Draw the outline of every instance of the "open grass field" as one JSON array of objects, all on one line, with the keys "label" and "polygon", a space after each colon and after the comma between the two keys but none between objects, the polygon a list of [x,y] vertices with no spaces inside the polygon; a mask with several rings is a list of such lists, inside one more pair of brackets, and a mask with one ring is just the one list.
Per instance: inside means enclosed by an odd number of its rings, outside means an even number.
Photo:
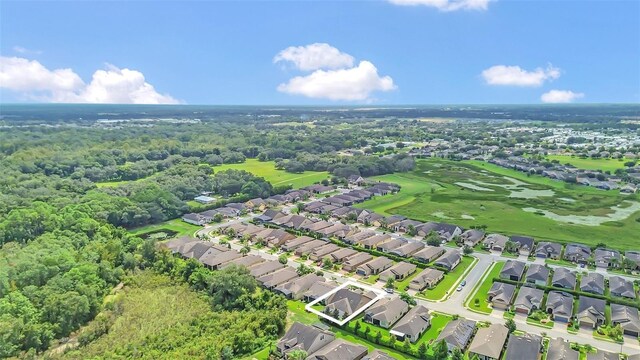
[{"label": "open grass field", "polygon": [[196,231],[203,227],[190,224],[185,222],[180,219],[173,219],[164,222],[145,226],[136,228],[129,230],[132,234],[136,235],[156,230],[166,229],[174,231],[178,233],[176,236],[191,235]]},{"label": "open grass field", "polygon": [[[489,314],[493,311],[487,300],[487,292],[491,289],[494,277],[498,277],[504,265],[504,262],[496,262],[493,267],[489,270],[488,274],[480,284],[472,293],[472,297],[469,301],[467,305],[472,310],[483,313]],[[479,302],[477,306],[475,303],[477,298]]]},{"label": "open grass field", "polygon": [[440,221],[458,224],[464,227],[486,225],[487,231],[515,235],[528,235],[536,239],[563,242],[577,242],[592,245],[602,242],[620,250],[640,249],[637,236],[640,232],[640,202],[637,195],[625,196],[616,191],[605,191],[578,185],[573,185],[539,176],[534,176],[479,161],[456,162],[438,159],[419,159],[413,172],[373,177],[378,180],[398,183],[402,188],[398,194],[379,197],[358,205],[358,207],[370,209],[384,215],[398,214],[422,221]]},{"label": "open grass field", "polygon": [[214,172],[216,172],[230,169],[243,170],[250,172],[257,176],[263,177],[274,186],[281,185],[292,185],[293,188],[298,188],[310,185],[329,177],[329,172],[322,172],[306,171],[299,174],[289,173],[282,170],[276,170],[274,161],[261,162],[256,159],[247,159],[244,163],[236,164],[227,164],[213,167]]},{"label": "open grass field", "polygon": [[604,159],[582,158],[574,156],[566,155],[549,155],[545,157],[550,161],[556,160],[563,164],[570,164],[580,169],[591,170],[595,170],[610,171],[613,173],[617,169],[624,168],[624,163],[628,161],[624,159]]}]

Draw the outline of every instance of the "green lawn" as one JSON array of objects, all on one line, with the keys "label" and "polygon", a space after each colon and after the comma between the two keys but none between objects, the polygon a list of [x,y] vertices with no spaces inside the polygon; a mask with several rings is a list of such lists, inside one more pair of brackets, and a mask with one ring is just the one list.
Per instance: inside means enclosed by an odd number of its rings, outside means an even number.
[{"label": "green lawn", "polygon": [[164,222],[145,226],[136,228],[128,230],[135,235],[152,231],[157,230],[165,229],[174,231],[178,233],[177,236],[189,235],[193,235],[196,230],[202,229],[202,227],[190,224],[185,222],[180,219],[173,219]]},{"label": "green lawn", "polygon": [[[493,283],[493,279],[499,276],[500,272],[504,266],[504,262],[496,262],[493,266],[489,271],[488,275],[476,289],[472,293],[471,298],[466,305],[470,309],[479,312],[489,314],[492,312],[492,309],[487,301],[487,293],[491,288]],[[479,300],[479,304],[477,306],[475,303],[476,298]]]},{"label": "green lawn", "polygon": [[292,324],[294,322],[299,322],[305,324],[310,324],[315,323],[320,321],[317,315],[308,312],[304,309],[305,305],[302,301],[287,300],[288,314],[289,315],[288,324]]},{"label": "green lawn", "polygon": [[[573,185],[536,175],[532,176],[479,161],[467,161],[457,162],[438,159],[419,159],[413,172],[378,176],[373,179],[397,183],[403,187],[398,194],[378,197],[357,205],[358,207],[370,209],[384,215],[397,214],[421,221],[440,221],[458,224],[467,228],[476,225],[486,225],[487,231],[515,235],[528,235],[540,240],[563,242],[577,242],[594,245],[600,242],[608,243],[621,250],[637,248],[636,234],[640,232],[640,211],[624,214],[597,225],[598,221],[607,220],[614,212],[611,207],[619,206],[623,208],[633,205],[629,201],[638,201],[639,195],[623,196],[617,191],[604,191],[589,187]],[[571,217],[563,221],[550,218],[532,208],[552,212],[558,216]],[[524,194],[527,198],[515,197]]]},{"label": "green lawn", "polygon": [[545,157],[550,161],[554,160],[558,160],[562,164],[570,164],[578,168],[588,170],[592,170],[611,171],[612,173],[617,169],[624,168],[624,163],[630,160],[620,159],[604,159],[582,158],[574,156],[566,155],[549,155]]},{"label": "green lawn", "polygon": [[467,268],[476,260],[472,257],[463,257],[459,265],[452,271],[445,275],[442,281],[436,285],[434,289],[425,290],[423,297],[429,300],[440,300],[446,296],[448,291],[457,283],[463,280],[462,276]]},{"label": "green lawn", "polygon": [[[431,326],[421,337],[415,345],[419,347],[421,343],[426,343],[426,345],[430,345],[437,338],[440,333],[449,322],[453,320],[451,315],[433,312],[431,314]],[[427,353],[432,354],[431,348]]]},{"label": "green lawn", "polygon": [[214,172],[217,172],[229,169],[241,170],[245,170],[252,173],[257,176],[263,177],[273,185],[292,185],[293,188],[298,188],[310,185],[325,179],[329,176],[328,172],[305,171],[305,172],[299,174],[289,173],[282,170],[275,170],[275,162],[271,161],[261,162],[256,159],[247,159],[244,163],[236,164],[227,164],[213,167]]}]

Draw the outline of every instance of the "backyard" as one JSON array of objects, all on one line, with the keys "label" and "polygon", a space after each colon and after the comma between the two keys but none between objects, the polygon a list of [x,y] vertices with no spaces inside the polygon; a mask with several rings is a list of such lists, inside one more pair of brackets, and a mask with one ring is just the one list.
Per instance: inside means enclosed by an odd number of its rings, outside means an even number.
[{"label": "backyard", "polygon": [[398,194],[384,196],[359,204],[358,207],[370,209],[384,215],[397,214],[421,221],[440,221],[458,224],[465,227],[486,226],[488,231],[514,235],[528,235],[537,239],[564,242],[580,242],[594,245],[603,241],[621,250],[637,248],[635,234],[640,233],[640,203],[636,196],[625,196],[616,191],[605,191],[585,186],[573,185],[539,176],[534,176],[479,161],[456,162],[438,159],[419,160],[413,172],[373,177],[377,180],[398,183],[402,188]]}]

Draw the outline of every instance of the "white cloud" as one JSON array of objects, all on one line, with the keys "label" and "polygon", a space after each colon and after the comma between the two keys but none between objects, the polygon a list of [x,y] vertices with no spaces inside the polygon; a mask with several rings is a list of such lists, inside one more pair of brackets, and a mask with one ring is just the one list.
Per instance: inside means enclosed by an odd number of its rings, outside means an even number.
[{"label": "white cloud", "polygon": [[572,91],[566,90],[551,90],[541,95],[541,101],[545,103],[568,103],[572,102],[577,99],[585,97],[583,93],[576,93]]},{"label": "white cloud", "polygon": [[433,7],[443,11],[470,10],[487,10],[490,0],[389,0],[392,4],[404,6],[424,6]]},{"label": "white cloud", "polygon": [[158,93],[151,84],[147,83],[143,74],[137,70],[121,69],[109,64],[105,70],[97,70],[93,75],[92,80],[88,85],[70,68],[49,70],[36,60],[29,60],[24,58],[0,56],[0,87],[16,92],[29,99],[48,102],[89,103],[155,104],[175,104],[180,102],[170,96]]},{"label": "white cloud", "polygon": [[518,66],[514,66],[496,65],[484,70],[481,75],[488,85],[494,85],[519,86],[532,87],[541,86],[545,81],[557,79],[560,75],[560,69],[550,65],[545,69],[541,68],[537,68],[532,71],[525,70]]},{"label": "white cloud", "polygon": [[42,53],[42,51],[38,50],[31,50],[21,46],[14,46],[13,49],[14,52],[22,54],[35,54],[37,55]]},{"label": "white cloud", "polygon": [[291,62],[299,69],[303,71],[311,71],[319,69],[334,69],[349,68],[353,66],[354,58],[350,55],[342,52],[326,43],[315,43],[304,46],[292,46],[285,49],[278,53],[273,59],[274,63],[285,61]]},{"label": "white cloud", "polygon": [[396,88],[391,77],[387,76],[380,77],[375,66],[370,61],[361,61],[358,66],[346,69],[332,70],[317,70],[310,74],[305,76],[298,76],[291,79],[286,83],[280,84],[277,89],[282,92],[292,94],[301,95],[312,98],[336,100],[346,100],[353,101],[368,100],[371,93],[375,91],[389,91]]}]

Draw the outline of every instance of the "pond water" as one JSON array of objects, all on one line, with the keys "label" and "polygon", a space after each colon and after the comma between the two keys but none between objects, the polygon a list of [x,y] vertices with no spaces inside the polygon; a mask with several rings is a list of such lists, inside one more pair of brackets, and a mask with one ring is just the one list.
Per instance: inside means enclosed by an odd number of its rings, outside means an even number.
[{"label": "pond water", "polygon": [[488,188],[482,187],[474,184],[463,182],[455,182],[454,184],[459,186],[473,190],[480,191],[485,191],[492,192],[495,190]]},{"label": "pond water", "polygon": [[[469,180],[472,182],[479,185],[498,187],[506,189],[512,192],[507,196],[511,198],[515,198],[532,199],[542,197],[551,197],[555,195],[555,191],[550,189],[540,190],[536,190],[526,187],[528,184],[519,180],[504,176],[502,178],[512,183],[510,184],[506,184],[488,183],[483,181],[475,180]],[[463,186],[462,183],[458,185]]]},{"label": "pond water", "polygon": [[640,202],[632,201],[625,201],[623,207],[619,206],[613,206],[609,208],[614,212],[608,214],[605,216],[583,215],[559,215],[548,210],[544,210],[530,207],[522,209],[525,211],[535,213],[542,213],[546,217],[559,222],[570,223],[591,226],[598,226],[606,222],[613,221],[618,221],[626,219],[634,213],[640,210]]}]

